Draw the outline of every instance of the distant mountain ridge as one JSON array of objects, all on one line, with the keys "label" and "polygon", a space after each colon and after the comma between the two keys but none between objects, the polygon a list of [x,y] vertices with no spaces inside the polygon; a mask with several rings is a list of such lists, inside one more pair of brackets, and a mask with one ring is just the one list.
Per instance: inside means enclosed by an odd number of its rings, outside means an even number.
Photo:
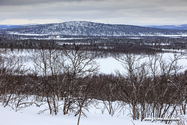
[{"label": "distant mountain ridge", "polygon": [[48,35],[63,35],[82,36],[148,36],[171,35],[187,35],[187,30],[175,30],[159,29],[155,28],[145,27],[130,25],[109,24],[98,23],[85,21],[84,21],[68,21],[70,22],[59,23],[49,24],[31,25],[27,26],[23,26],[16,28],[6,30],[4,31],[8,34],[15,34],[20,35],[18,34],[25,35],[33,34]]},{"label": "distant mountain ridge", "polygon": [[164,29],[179,30],[187,30],[187,24],[182,24],[184,25],[162,25],[158,26],[154,25],[146,26],[147,27],[153,28]]},{"label": "distant mountain ridge", "polygon": [[0,30],[10,29],[20,27],[23,25],[0,25]]}]

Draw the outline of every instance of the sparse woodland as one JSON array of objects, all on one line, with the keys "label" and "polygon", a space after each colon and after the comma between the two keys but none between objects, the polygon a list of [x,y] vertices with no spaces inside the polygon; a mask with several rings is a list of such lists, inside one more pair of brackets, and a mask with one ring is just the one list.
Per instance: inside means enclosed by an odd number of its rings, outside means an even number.
[{"label": "sparse woodland", "polygon": [[[179,71],[184,67],[178,65],[177,61],[186,57],[187,54],[181,55],[175,55],[171,60],[167,61],[163,58],[161,54],[146,55],[144,54],[136,54],[125,52],[125,54],[113,53],[112,57],[121,62],[126,72],[122,73],[118,71],[114,74],[99,74],[98,69],[99,67],[95,60],[101,56],[99,52],[82,50],[80,45],[74,45],[74,48],[70,49],[61,48],[59,49],[54,49],[56,42],[51,42],[48,44],[40,44],[38,49],[32,49],[27,51],[33,51],[33,54],[30,58],[34,64],[34,68],[30,69],[26,68],[23,64],[23,60],[21,58],[0,56],[0,102],[3,107],[9,106],[16,111],[33,105],[39,106],[47,104],[48,108],[38,111],[38,113],[48,112],[53,115],[57,115],[60,111],[65,115],[70,114],[76,116],[78,120],[77,124],[79,124],[81,116],[85,116],[90,106],[97,106],[98,103],[103,103],[102,111],[107,111],[112,116],[117,112],[121,111],[127,104],[130,108],[131,115],[133,120],[156,117],[163,118],[172,118],[179,115],[183,115],[187,113],[187,69],[184,73]],[[1,49],[0,54],[6,53],[6,49]],[[143,61],[145,57],[149,60]]]}]

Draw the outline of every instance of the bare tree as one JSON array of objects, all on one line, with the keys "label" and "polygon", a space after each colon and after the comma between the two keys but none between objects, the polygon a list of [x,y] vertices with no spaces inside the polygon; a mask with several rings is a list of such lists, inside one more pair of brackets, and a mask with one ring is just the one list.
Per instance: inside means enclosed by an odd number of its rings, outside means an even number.
[{"label": "bare tree", "polygon": [[69,108],[70,110],[73,103],[74,102],[75,102],[73,97],[74,91],[74,83],[78,78],[91,76],[98,72],[98,66],[95,61],[96,57],[97,57],[96,54],[90,51],[80,50],[82,49],[80,45],[75,45],[74,48],[74,50],[63,50],[63,53],[61,54],[64,54],[66,61],[65,66],[64,64],[65,72],[65,73],[67,77],[68,90],[66,90],[66,92],[64,104],[63,110],[64,114],[68,114]]},{"label": "bare tree", "polygon": [[[158,54],[151,56],[148,58],[144,56],[126,53],[127,54],[121,55],[119,54],[114,57],[115,58],[122,63],[123,67],[127,70],[123,73],[117,72],[119,77],[124,77],[124,81],[122,83],[118,83],[119,90],[122,92],[124,100],[129,103],[132,110],[132,115],[134,120],[139,119],[140,115],[142,121],[146,116],[157,117],[171,117],[176,109],[177,105],[181,105],[184,100],[184,95],[179,93],[183,91],[184,84],[180,84],[178,74],[182,67],[178,65],[178,61],[183,58],[181,55],[175,55],[168,59],[163,59],[162,55]],[[172,79],[176,83],[170,84],[168,79]],[[152,109],[152,111],[149,110]]]},{"label": "bare tree", "polygon": [[120,87],[121,91],[123,91],[123,94],[130,105],[130,106],[132,109],[132,115],[134,120],[139,119],[140,113],[139,115],[138,102],[138,95],[141,91],[141,87],[143,83],[143,82],[147,75],[146,66],[146,62],[142,60],[146,57],[143,55],[138,55],[126,53],[127,54],[121,55],[115,55],[114,58],[121,62],[123,66],[126,70],[124,74],[122,74],[119,72],[117,72],[119,76],[121,76],[125,78],[126,79],[124,84],[126,84],[125,86],[130,86],[131,90],[130,89],[131,93],[127,93],[125,90],[125,89],[124,85],[121,84]]},{"label": "bare tree", "polygon": [[[16,110],[17,104],[16,100],[18,99],[21,94],[23,94],[25,86],[24,83],[20,83],[21,79],[22,76],[25,75],[26,71],[27,71],[24,67],[22,60],[21,61],[20,57],[11,56],[9,51],[8,51],[4,54],[10,56],[5,56],[1,57],[0,72],[1,70],[0,78],[1,76],[1,84],[0,88],[1,92],[2,103],[4,107],[9,106]],[[20,102],[22,101],[23,97],[20,101]]]},{"label": "bare tree", "polygon": [[[34,72],[41,76],[42,76],[41,83],[41,87],[43,87],[42,92],[42,96],[45,97],[49,107],[50,113],[51,114],[57,114],[59,110],[61,105],[63,105],[63,113],[68,115],[69,111],[74,111],[75,108],[73,106],[75,103],[77,94],[75,93],[79,90],[76,90],[77,85],[76,84],[80,77],[81,78],[90,76],[97,72],[98,68],[98,67],[95,62],[96,55],[90,51],[85,51],[81,50],[81,46],[76,46],[76,44],[74,50],[65,50],[67,49],[57,50],[56,48],[40,49],[36,50],[33,56],[33,61],[35,65],[35,70]],[[59,104],[61,100],[65,100],[63,104]]]},{"label": "bare tree", "polygon": [[[61,99],[61,88],[62,90],[64,80],[66,76],[61,75],[64,71],[63,72],[64,68],[63,68],[65,60],[64,59],[60,52],[54,48],[54,44],[56,43],[50,43],[46,45],[41,43],[40,45],[41,49],[37,49],[33,54],[32,60],[33,60],[35,67],[35,68],[34,72],[43,78],[41,79],[40,83],[42,88],[42,95],[45,99],[46,98],[48,106],[49,106],[50,114],[54,114],[57,115],[59,109],[59,105],[58,101],[62,100]],[[64,77],[61,81],[59,77],[60,75]]]}]

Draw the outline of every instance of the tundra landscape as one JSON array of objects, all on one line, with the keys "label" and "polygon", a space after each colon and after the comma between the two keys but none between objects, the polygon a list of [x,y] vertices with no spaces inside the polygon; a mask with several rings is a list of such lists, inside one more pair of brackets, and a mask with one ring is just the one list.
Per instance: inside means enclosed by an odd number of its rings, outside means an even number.
[{"label": "tundra landscape", "polygon": [[0,125],[104,125],[161,125],[165,124],[178,125],[187,125],[187,14],[187,1],[183,0],[114,0],[52,0],[1,0],[0,3]]}]

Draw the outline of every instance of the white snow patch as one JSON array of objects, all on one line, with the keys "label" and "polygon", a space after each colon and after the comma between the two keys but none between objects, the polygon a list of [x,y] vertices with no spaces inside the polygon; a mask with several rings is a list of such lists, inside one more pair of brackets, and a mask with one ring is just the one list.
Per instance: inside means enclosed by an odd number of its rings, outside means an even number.
[{"label": "white snow patch", "polygon": [[[57,115],[50,115],[47,111],[43,114],[38,115],[37,113],[41,110],[42,110],[42,107],[37,107],[33,106],[25,108],[17,112],[14,111],[9,107],[4,108],[3,106],[0,106],[0,125],[76,125],[78,117],[74,117],[73,115],[63,115],[62,112]],[[164,125],[164,123],[159,122],[143,121],[137,120],[133,121],[131,117],[127,115],[113,116],[113,117],[109,115],[106,113],[102,114],[99,110],[93,107],[92,107],[91,111],[86,113],[87,117],[81,117],[80,124],[81,125],[133,125],[133,123],[136,125]],[[176,122],[172,122],[171,125],[176,125]]]}]

